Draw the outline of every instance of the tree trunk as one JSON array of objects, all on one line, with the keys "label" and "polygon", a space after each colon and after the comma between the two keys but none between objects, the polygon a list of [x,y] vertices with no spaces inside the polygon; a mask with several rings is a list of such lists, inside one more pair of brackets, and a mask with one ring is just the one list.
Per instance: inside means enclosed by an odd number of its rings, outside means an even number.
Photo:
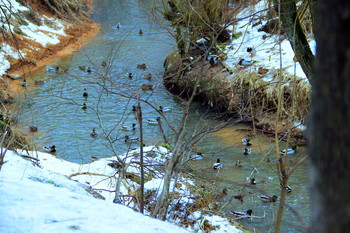
[{"label": "tree trunk", "polygon": [[311,226],[308,232],[314,232],[321,233],[330,232],[334,233],[341,232],[348,232],[350,228],[350,158],[349,154],[350,148],[350,78],[350,35],[349,31],[350,23],[350,1],[346,0],[318,0],[317,21],[319,30],[316,31],[317,53],[317,60],[315,66],[315,73],[312,80],[312,101],[310,113],[310,132],[309,132],[311,172]]},{"label": "tree trunk", "polygon": [[283,0],[279,1],[277,0],[273,0],[276,6],[276,10],[279,15],[283,28],[287,34],[288,39],[299,62],[306,76],[310,81],[312,74],[312,67],[314,59],[314,56],[309,46],[307,39],[299,21],[297,15],[296,5],[295,0]]}]

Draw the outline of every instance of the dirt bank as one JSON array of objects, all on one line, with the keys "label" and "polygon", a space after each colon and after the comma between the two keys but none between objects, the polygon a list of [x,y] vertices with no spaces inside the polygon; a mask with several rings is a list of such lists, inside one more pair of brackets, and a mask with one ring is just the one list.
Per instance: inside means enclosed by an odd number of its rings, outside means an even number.
[{"label": "dirt bank", "polygon": [[[308,93],[299,85],[301,83],[295,80],[296,85],[295,90],[298,90],[298,99],[291,99],[292,89],[285,87],[279,87],[282,92],[282,108],[278,122],[276,122],[277,102],[277,97],[274,93],[278,87],[271,84],[267,87],[262,83],[257,86],[257,82],[262,78],[257,74],[249,73],[245,68],[241,68],[228,72],[224,65],[223,61],[214,66],[210,65],[209,62],[193,50],[188,58],[182,58],[178,52],[174,52],[168,56],[164,64],[165,68],[164,83],[167,90],[188,99],[196,86],[197,92],[195,99],[206,105],[209,109],[218,113],[223,117],[233,117],[241,122],[251,124],[256,130],[272,136],[275,135],[276,128],[280,136],[285,136],[288,131],[296,144],[304,146],[305,143],[303,131],[297,126],[296,122],[303,122],[307,113],[308,105]],[[273,89],[271,93],[267,89]]]}]

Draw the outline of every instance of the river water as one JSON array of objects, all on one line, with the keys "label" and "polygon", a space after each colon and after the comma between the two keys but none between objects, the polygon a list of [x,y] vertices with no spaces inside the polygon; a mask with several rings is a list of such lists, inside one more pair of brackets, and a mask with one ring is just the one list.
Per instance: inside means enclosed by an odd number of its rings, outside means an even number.
[{"label": "river water", "polygon": [[[174,40],[160,23],[166,24],[162,21],[156,23],[148,18],[148,13],[142,9],[154,1],[131,1],[95,0],[93,19],[101,25],[101,32],[87,43],[84,48],[36,72],[27,80],[29,85],[20,102],[20,122],[25,129],[33,125],[38,126],[38,133],[27,133],[39,150],[45,145],[55,145],[57,149],[57,157],[76,163],[87,163],[97,158],[109,157],[116,153],[124,153],[130,146],[124,143],[124,135],[138,137],[138,128],[131,132],[125,132],[120,129],[122,125],[132,126],[136,121],[131,107],[138,102],[128,97],[138,94],[156,108],[161,105],[171,107],[171,111],[164,113],[169,122],[176,127],[181,122],[183,106],[180,99],[168,93],[162,85],[163,63],[167,55],[176,49]],[[274,142],[271,138],[261,135],[253,137],[252,155],[243,155],[244,146],[241,142],[248,132],[239,130],[247,127],[243,125],[232,125],[210,135],[206,140],[197,144],[196,151],[204,152],[204,159],[191,162],[192,166],[208,175],[222,179],[216,190],[228,189],[228,196],[217,201],[221,204],[227,203],[232,195],[244,194],[244,202],[234,199],[223,209],[227,214],[231,210],[242,210],[253,209],[255,216],[265,216],[265,218],[244,219],[239,221],[248,229],[258,232],[269,232],[277,212],[278,202],[265,204],[257,198],[258,194],[275,194],[279,197],[280,189],[278,179],[272,168],[276,167],[275,150],[269,151]],[[283,221],[282,232],[302,232],[308,223],[309,209],[309,200],[307,186],[307,165],[303,162],[292,176],[289,183],[293,190],[287,197],[287,204]],[[147,124],[147,120],[154,119],[160,115],[149,104],[141,103],[144,121],[144,132],[145,144],[150,145],[163,141],[159,127]],[[204,111],[197,102],[191,105],[191,112],[187,127],[193,132],[201,127],[219,125],[221,121],[215,119],[215,115]],[[289,161],[291,165],[307,154],[305,148],[299,148],[297,155],[290,155]],[[210,168],[218,157],[225,166],[218,173]],[[257,181],[257,185],[244,185],[246,177],[254,177]],[[165,132],[170,141],[174,137],[162,118]],[[59,74],[46,70],[56,67],[70,71]],[[143,84],[152,85],[155,91],[144,91],[139,87]],[[235,167],[235,160],[241,160],[245,163],[242,168]],[[94,127],[99,135],[96,139],[89,136]],[[91,73],[81,70],[79,66],[91,67]],[[146,70],[137,68],[137,64],[146,64]],[[35,80],[43,80],[45,85],[35,85]],[[89,95],[86,99],[82,94],[85,87]],[[148,74],[152,75],[151,81],[144,78]],[[84,102],[87,106],[86,111],[81,108]],[[100,65],[104,60],[108,65],[104,67]],[[132,80],[127,77],[129,73],[133,74]],[[265,158],[270,158],[270,168]],[[140,28],[144,34],[139,35]],[[120,28],[115,27],[120,22]]]}]

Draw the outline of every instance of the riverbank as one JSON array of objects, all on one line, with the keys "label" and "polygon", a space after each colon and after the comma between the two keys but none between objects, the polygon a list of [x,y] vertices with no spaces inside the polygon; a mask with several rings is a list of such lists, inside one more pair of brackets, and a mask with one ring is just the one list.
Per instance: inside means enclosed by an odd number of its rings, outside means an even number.
[{"label": "riverbank", "polygon": [[[305,145],[304,133],[309,105],[309,98],[311,87],[299,63],[294,57],[294,53],[289,42],[284,35],[276,35],[276,29],[271,27],[275,20],[266,0],[243,7],[239,12],[225,30],[230,33],[231,37],[229,41],[219,44],[208,51],[209,45],[208,38],[203,38],[192,42],[187,55],[181,55],[177,51],[168,56],[164,64],[165,69],[164,84],[171,93],[187,98],[196,90],[195,100],[200,102],[209,109],[216,112],[223,117],[232,117],[238,121],[252,125],[253,129],[273,136],[277,130],[280,137],[285,137],[288,133],[293,140],[292,144]],[[315,48],[313,37],[309,35],[310,48]]]},{"label": "riverbank", "polygon": [[[22,4],[11,0],[6,7],[9,9],[8,13],[3,13],[5,18],[9,18],[6,30],[7,34],[1,38],[1,64],[0,75],[2,76],[1,83],[1,100],[5,103],[10,103],[14,101],[14,96],[24,88],[21,85],[22,81],[31,77],[32,72],[58,59],[70,54],[84,45],[85,41],[94,36],[99,32],[99,25],[84,15],[73,20],[52,13],[48,7],[35,1],[28,1]],[[79,7],[83,8],[90,15],[88,8],[91,8],[91,1],[87,1]]]}]

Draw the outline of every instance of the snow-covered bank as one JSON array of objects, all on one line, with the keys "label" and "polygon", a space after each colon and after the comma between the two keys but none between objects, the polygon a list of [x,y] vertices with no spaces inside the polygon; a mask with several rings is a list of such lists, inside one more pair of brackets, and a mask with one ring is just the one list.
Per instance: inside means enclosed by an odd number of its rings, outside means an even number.
[{"label": "snow-covered bank", "polygon": [[[35,232],[82,232],[86,233],[109,232],[127,233],[138,232],[146,232],[153,233],[158,232],[179,233],[188,231],[172,224],[147,217],[128,208],[122,205],[116,204],[94,198],[90,193],[86,192],[87,186],[69,179],[64,175],[60,174],[34,166],[30,161],[22,158],[9,150],[4,159],[8,162],[4,164],[0,174],[0,220],[0,232],[14,233]],[[56,163],[57,168],[61,167],[63,163]],[[44,156],[52,156],[47,154],[39,153]]]},{"label": "snow-covered bank", "polygon": [[[58,159],[50,154],[39,152],[17,152],[8,151],[5,157],[5,162],[0,173],[0,195],[1,201],[0,205],[1,211],[0,216],[2,220],[0,224],[0,232],[66,232],[70,231],[91,232],[106,232],[110,231],[121,232],[189,232],[185,229],[181,228],[171,223],[163,222],[147,217],[135,212],[131,208],[137,208],[137,204],[133,203],[131,199],[127,199],[130,208],[112,202],[114,195],[116,170],[109,165],[115,158],[101,159],[90,164],[80,165]],[[179,225],[181,219],[187,218],[195,223],[188,229],[203,232],[202,223],[210,224],[213,228],[212,232],[228,232],[237,233],[241,232],[225,218],[209,214],[207,210],[201,213],[200,209],[190,214],[185,208],[196,200],[187,187],[192,182],[183,178],[178,178],[177,185],[172,184],[172,192],[180,195],[174,199],[172,205],[181,205],[181,209],[171,214],[180,216],[172,220]],[[163,163],[168,152],[165,148],[150,146],[144,148],[145,154],[150,154],[145,159],[145,163]],[[160,193],[162,180],[158,174],[145,184],[146,193]],[[125,196],[135,193],[139,185],[130,178],[123,181],[123,186],[120,191]],[[136,150],[131,153],[127,153],[121,156],[128,164],[137,158],[138,151]],[[127,171],[137,175],[139,169],[130,165]],[[149,203],[146,208],[152,205],[157,198],[157,194],[153,197],[148,199]],[[22,158],[30,156],[30,160]],[[100,200],[103,196],[107,200]],[[67,178],[73,174],[72,179]],[[150,213],[146,209],[146,214]]]}]

